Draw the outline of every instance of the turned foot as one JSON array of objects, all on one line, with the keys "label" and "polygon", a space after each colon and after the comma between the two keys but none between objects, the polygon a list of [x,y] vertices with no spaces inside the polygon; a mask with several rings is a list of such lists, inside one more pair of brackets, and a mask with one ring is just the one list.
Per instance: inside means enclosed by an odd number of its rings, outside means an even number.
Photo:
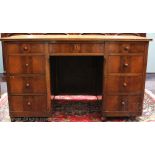
[{"label": "turned foot", "polygon": [[133,121],[131,122],[137,121],[136,116],[131,116],[130,118],[129,116],[129,121]]}]

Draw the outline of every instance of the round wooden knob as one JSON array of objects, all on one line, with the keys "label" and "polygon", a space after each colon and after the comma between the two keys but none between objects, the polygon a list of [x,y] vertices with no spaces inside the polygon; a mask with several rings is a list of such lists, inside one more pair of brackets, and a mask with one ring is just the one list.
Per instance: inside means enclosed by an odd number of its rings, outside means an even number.
[{"label": "round wooden knob", "polygon": [[127,87],[127,83],[125,81],[123,84],[124,87]]},{"label": "round wooden knob", "polygon": [[31,105],[31,102],[27,102],[27,105]]},{"label": "round wooden knob", "polygon": [[28,83],[26,83],[26,87],[29,87],[31,85]]},{"label": "round wooden knob", "polygon": [[25,50],[23,51],[25,51],[29,50],[28,49],[27,45],[26,47],[25,45],[23,49]]},{"label": "round wooden knob", "polygon": [[30,65],[28,63],[24,65],[27,67]]},{"label": "round wooden knob", "polygon": [[123,101],[120,103],[123,105],[125,105],[125,102]]},{"label": "round wooden knob", "polygon": [[129,65],[130,64],[126,63],[125,62],[124,67],[128,67]]},{"label": "round wooden knob", "polygon": [[129,49],[129,47],[127,46],[123,48],[125,49],[123,50],[128,51]]}]

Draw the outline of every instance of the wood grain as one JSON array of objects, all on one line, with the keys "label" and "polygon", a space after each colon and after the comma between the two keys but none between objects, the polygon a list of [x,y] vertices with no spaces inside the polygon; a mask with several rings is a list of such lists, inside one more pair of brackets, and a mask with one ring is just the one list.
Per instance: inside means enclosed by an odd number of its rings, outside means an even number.
[{"label": "wood grain", "polygon": [[2,41],[148,41],[152,39],[145,38],[147,37],[133,36],[121,36],[113,35],[115,36],[109,35],[18,35],[16,36],[4,37],[0,39]]},{"label": "wood grain", "polygon": [[102,33],[98,34],[94,33],[91,34],[87,33],[78,34],[74,33],[70,34],[60,34],[62,33],[54,34],[33,34],[35,33],[27,34],[14,34],[7,33],[9,34],[3,34],[1,39],[3,48],[4,69],[6,72],[6,77],[7,81],[10,112],[11,117],[47,117],[52,115],[52,106],[55,100],[51,100],[51,95],[61,95],[62,93],[73,94],[102,95],[102,115],[108,117],[115,117],[113,116],[126,117],[139,116],[142,112],[146,70],[147,62],[148,46],[150,39],[145,37],[145,34],[115,34],[107,33],[109,34]]}]

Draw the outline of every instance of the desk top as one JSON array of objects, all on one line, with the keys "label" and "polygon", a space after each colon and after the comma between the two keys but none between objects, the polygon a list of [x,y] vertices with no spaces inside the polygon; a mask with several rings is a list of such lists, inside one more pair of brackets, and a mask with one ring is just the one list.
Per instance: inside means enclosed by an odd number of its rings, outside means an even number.
[{"label": "desk top", "polygon": [[138,36],[122,35],[123,36],[115,35],[15,35],[17,36],[12,36],[0,38],[1,41],[151,41],[152,39],[145,37]]}]

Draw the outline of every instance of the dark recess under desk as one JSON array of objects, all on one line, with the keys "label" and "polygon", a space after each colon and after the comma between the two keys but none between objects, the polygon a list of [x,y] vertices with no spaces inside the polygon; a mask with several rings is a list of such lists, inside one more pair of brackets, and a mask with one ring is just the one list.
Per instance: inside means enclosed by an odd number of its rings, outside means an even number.
[{"label": "dark recess under desk", "polygon": [[90,56],[84,57],[86,56],[80,56],[76,57],[70,56],[65,57],[61,56],[56,57],[54,56],[55,57],[50,57],[50,62],[51,84],[51,88],[53,95],[63,95],[61,94],[70,95],[102,95],[102,90],[103,90],[102,86],[103,68],[103,57],[101,56],[92,57]]}]

